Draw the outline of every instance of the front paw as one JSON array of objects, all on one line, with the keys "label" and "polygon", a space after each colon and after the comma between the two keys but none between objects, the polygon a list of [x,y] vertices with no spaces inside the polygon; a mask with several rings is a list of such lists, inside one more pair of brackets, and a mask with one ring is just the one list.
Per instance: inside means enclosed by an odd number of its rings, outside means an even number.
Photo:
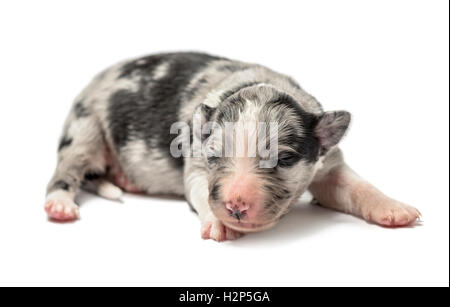
[{"label": "front paw", "polygon": [[79,218],[79,208],[74,202],[69,199],[51,199],[46,202],[45,206],[45,210],[50,218],[53,219],[63,221],[71,221],[75,220]]},{"label": "front paw", "polygon": [[231,229],[227,227],[221,222],[213,217],[206,220],[202,223],[201,234],[202,238],[206,240],[211,239],[220,242],[227,240],[234,240],[244,235],[243,234]]},{"label": "front paw", "polygon": [[378,205],[371,208],[365,217],[368,220],[387,227],[397,227],[413,225],[421,217],[421,213],[415,208],[404,204],[394,200],[390,199],[390,200]]},{"label": "front paw", "polygon": [[77,204],[73,201],[71,195],[64,191],[57,191],[52,193],[47,196],[45,206],[45,210],[50,218],[55,220],[64,221],[71,221],[75,220],[79,218],[79,208]]}]

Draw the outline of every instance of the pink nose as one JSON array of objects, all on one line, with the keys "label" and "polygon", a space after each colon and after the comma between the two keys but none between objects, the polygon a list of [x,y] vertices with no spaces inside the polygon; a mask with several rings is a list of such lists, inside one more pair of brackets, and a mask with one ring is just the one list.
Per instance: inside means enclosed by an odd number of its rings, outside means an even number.
[{"label": "pink nose", "polygon": [[227,209],[230,215],[231,216],[239,220],[240,220],[246,216],[250,208],[249,204],[239,197],[235,198],[237,199],[230,200],[226,202],[225,206]]}]

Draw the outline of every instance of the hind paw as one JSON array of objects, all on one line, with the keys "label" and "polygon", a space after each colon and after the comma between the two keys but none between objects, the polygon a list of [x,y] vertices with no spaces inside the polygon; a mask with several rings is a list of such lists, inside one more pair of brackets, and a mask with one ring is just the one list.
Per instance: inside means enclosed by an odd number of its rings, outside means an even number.
[{"label": "hind paw", "polygon": [[407,226],[415,224],[418,219],[419,221],[421,214],[416,208],[402,204],[402,203],[392,200],[388,202],[380,205],[370,210],[369,215],[367,219],[386,227],[396,227]]}]

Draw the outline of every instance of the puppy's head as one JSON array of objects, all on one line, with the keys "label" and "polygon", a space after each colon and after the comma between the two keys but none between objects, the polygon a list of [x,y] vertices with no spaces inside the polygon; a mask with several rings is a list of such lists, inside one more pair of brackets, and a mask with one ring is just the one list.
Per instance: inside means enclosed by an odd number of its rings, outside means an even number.
[{"label": "puppy's head", "polygon": [[209,204],[214,215],[229,227],[242,232],[260,231],[271,227],[288,211],[291,204],[306,190],[314,175],[316,164],[319,158],[339,142],[347,129],[350,121],[350,114],[344,111],[328,112],[319,115],[306,112],[294,98],[268,86],[251,86],[242,89],[223,100],[217,107],[213,108],[204,105],[200,107],[205,125],[203,131],[203,155],[209,175]]}]

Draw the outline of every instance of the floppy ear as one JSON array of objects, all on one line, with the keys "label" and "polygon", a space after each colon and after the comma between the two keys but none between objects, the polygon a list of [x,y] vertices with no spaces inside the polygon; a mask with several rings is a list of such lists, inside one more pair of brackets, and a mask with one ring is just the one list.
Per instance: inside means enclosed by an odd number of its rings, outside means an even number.
[{"label": "floppy ear", "polygon": [[211,118],[215,110],[215,108],[214,108],[202,103],[199,107],[202,114],[203,118],[205,121],[209,121]]},{"label": "floppy ear", "polygon": [[338,144],[344,135],[348,128],[351,120],[351,114],[346,111],[334,111],[330,112],[326,112],[319,117],[317,124],[315,128],[315,136],[319,139],[320,145],[320,154],[322,155],[326,153],[330,148]]},{"label": "floppy ear", "polygon": [[203,103],[196,107],[195,114],[197,114],[201,117],[197,118],[201,121],[200,122],[196,124],[200,124],[200,130],[196,131],[194,128],[194,132],[199,139],[204,140],[207,138],[207,135],[202,134],[201,128],[202,129],[206,123],[210,121],[216,109],[217,108],[211,107]]}]

